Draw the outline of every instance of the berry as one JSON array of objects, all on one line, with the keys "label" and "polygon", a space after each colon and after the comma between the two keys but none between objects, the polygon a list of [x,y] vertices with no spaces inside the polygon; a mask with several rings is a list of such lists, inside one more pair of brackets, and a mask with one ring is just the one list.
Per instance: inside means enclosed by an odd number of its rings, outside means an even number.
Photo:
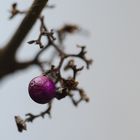
[{"label": "berry", "polygon": [[44,104],[49,102],[50,100],[54,98],[56,93],[56,89],[55,84],[51,78],[47,76],[39,76],[34,78],[30,81],[28,89],[30,97],[36,102],[40,104]]}]

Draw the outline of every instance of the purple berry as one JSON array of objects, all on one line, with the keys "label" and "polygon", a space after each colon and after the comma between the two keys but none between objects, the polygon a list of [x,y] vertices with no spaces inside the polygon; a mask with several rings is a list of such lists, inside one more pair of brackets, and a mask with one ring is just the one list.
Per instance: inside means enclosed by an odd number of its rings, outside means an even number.
[{"label": "purple berry", "polygon": [[44,104],[49,102],[49,101],[55,97],[55,93],[56,89],[55,84],[52,79],[47,76],[39,76],[34,78],[30,81],[28,89],[30,97],[36,102],[40,104]]}]

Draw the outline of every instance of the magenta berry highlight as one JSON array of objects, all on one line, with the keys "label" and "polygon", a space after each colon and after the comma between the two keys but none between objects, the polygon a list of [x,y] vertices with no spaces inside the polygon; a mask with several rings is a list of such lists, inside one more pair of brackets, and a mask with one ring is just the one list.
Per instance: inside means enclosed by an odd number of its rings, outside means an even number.
[{"label": "magenta berry highlight", "polygon": [[55,83],[54,82],[50,77],[42,75],[43,76],[39,76],[34,78],[30,81],[28,89],[29,93],[30,96],[32,100],[40,104],[44,104],[49,102],[55,97],[56,91]]}]

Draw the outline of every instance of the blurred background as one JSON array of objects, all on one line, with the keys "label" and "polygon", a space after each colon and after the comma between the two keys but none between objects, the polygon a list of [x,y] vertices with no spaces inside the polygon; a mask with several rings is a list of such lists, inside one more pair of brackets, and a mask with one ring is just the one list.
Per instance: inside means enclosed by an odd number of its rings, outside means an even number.
[{"label": "blurred background", "polygon": [[[140,54],[140,7],[139,9],[140,1],[138,0],[69,0],[71,1],[65,0],[50,0],[50,4],[55,4],[57,8],[44,11],[46,18],[46,23],[50,29],[59,27],[66,23],[73,23],[78,24],[83,28],[90,32],[90,36],[78,35],[70,36],[66,42],[68,49],[71,50],[71,46],[75,46],[76,44],[87,45],[88,56],[94,58],[94,63],[89,71],[86,70],[78,76],[79,84],[85,89],[90,98],[90,102],[86,103],[82,102],[76,109],[72,104],[69,98],[59,101],[55,100],[52,110],[52,119],[48,119],[48,115],[45,119],[36,119],[33,124],[28,124],[28,131],[23,133],[18,133],[14,119],[14,115],[20,115],[23,117],[27,112],[38,113],[46,108],[45,106],[36,104],[29,98],[27,89],[29,81],[34,77],[40,74],[40,70],[36,67],[32,67],[23,71],[21,71],[7,77],[0,82],[0,108],[1,112],[0,121],[0,138],[19,140],[32,139],[36,140],[40,139],[63,140],[114,140],[140,140],[140,93],[140,85],[139,87],[140,79]],[[18,16],[10,21],[8,20],[9,14],[8,10],[13,2],[17,2],[12,0],[0,1],[0,22],[1,40],[0,45],[3,46],[11,36],[13,34],[23,17],[24,16]],[[17,57],[21,61],[29,59],[40,49],[34,46],[29,46],[26,42],[37,37],[38,36],[39,24],[36,24],[20,49]],[[21,9],[25,9],[30,6],[32,0],[18,0],[19,6]]]}]

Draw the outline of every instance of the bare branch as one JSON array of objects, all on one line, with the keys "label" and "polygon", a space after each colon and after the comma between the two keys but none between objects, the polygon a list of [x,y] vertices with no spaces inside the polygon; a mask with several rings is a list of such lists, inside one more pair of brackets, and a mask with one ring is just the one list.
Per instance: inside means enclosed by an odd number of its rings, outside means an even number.
[{"label": "bare branch", "polygon": [[4,49],[6,54],[6,55],[11,56],[12,59],[14,57],[17,50],[20,46],[23,41],[30,30],[36,21],[42,10],[46,5],[46,3],[49,1],[47,0],[34,0],[33,4],[32,5],[27,14],[19,26],[17,30],[11,39],[7,44]]}]

